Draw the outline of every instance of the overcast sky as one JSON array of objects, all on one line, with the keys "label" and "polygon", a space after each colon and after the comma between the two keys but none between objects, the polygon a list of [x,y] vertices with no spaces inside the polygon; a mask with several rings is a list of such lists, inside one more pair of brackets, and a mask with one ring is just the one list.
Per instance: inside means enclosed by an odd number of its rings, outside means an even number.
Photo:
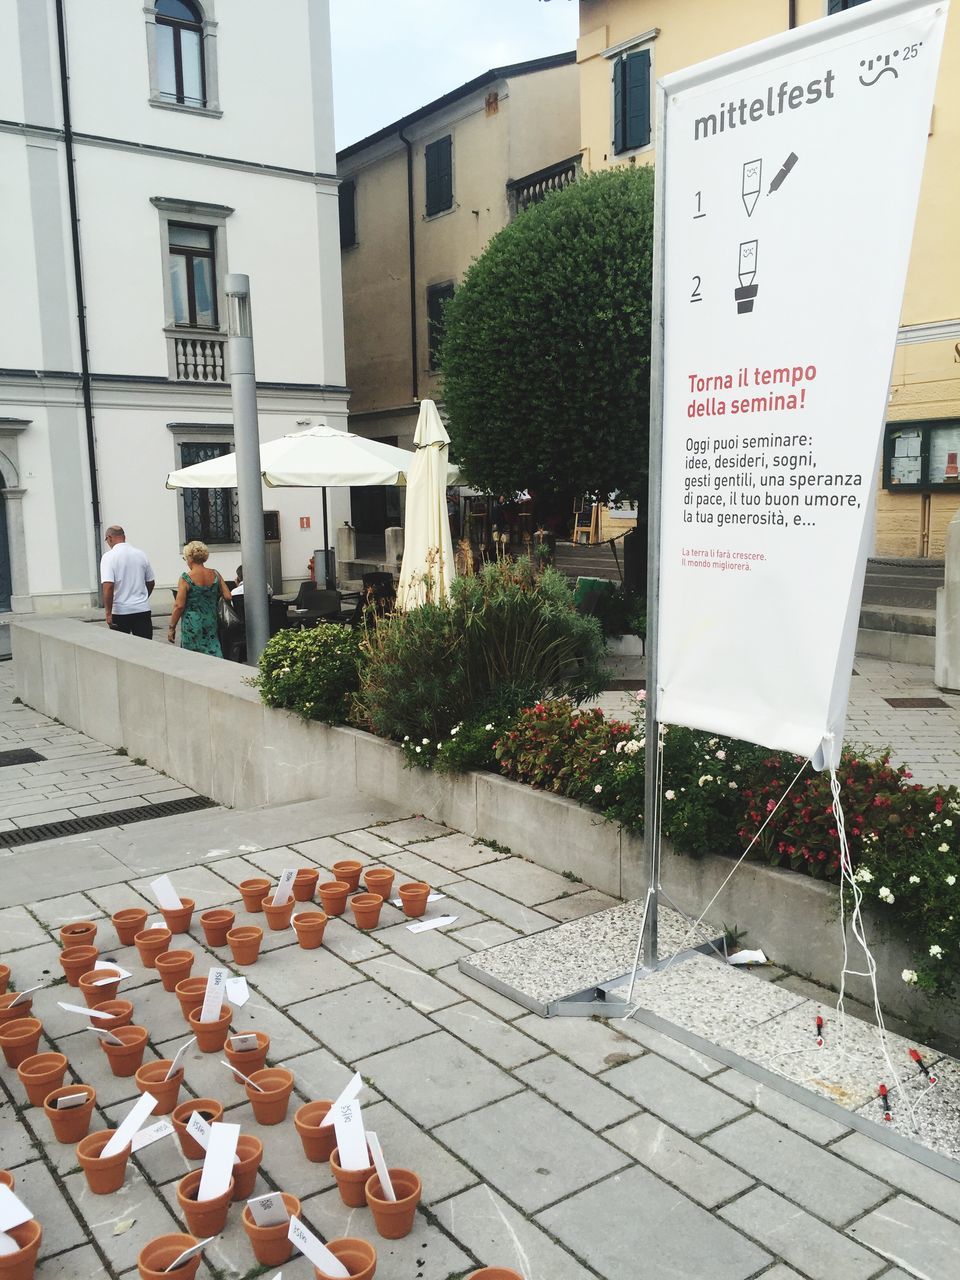
[{"label": "overcast sky", "polygon": [[572,0],[331,0],[334,84],[337,149],[345,147],[493,67],[570,50],[576,46],[579,4]]}]

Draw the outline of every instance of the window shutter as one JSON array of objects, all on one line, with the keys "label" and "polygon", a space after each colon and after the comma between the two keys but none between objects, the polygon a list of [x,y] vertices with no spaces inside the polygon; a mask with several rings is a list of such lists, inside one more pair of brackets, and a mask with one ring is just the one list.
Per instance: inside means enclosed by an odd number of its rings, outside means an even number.
[{"label": "window shutter", "polygon": [[624,112],[625,94],[625,61],[624,57],[617,57],[613,65],[614,123],[614,152],[619,153],[625,150],[624,124],[625,120]]},{"label": "window shutter", "polygon": [[439,141],[438,145],[439,157],[439,181],[441,205],[441,209],[448,209],[452,207],[453,199],[452,176],[452,136],[449,135]]},{"label": "window shutter", "polygon": [[625,149],[632,149],[648,145],[650,141],[650,53],[648,49],[628,54],[625,60],[625,89],[624,94],[626,102],[625,121]]},{"label": "window shutter", "polygon": [[353,247],[357,244],[356,213],[355,198],[355,181],[352,179],[343,181],[338,189],[339,207],[340,245],[341,249]]},{"label": "window shutter", "polygon": [[447,136],[427,145],[425,150],[426,188],[426,213],[429,217],[452,207],[452,135]]}]

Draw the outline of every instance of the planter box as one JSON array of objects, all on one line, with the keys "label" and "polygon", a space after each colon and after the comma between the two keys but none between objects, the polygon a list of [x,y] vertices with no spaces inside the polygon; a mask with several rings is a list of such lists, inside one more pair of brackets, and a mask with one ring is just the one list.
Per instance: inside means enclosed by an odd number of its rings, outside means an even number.
[{"label": "planter box", "polygon": [[[469,835],[492,840],[552,871],[571,873],[587,885],[615,897],[637,898],[647,890],[642,841],[573,801],[490,774],[444,775],[405,767],[399,746],[355,729],[333,728],[261,704],[258,692],[248,684],[251,669],[165,645],[140,643],[72,618],[28,616],[12,624],[17,692],[27,705],[136,757],[219,803],[247,808],[291,803],[354,789],[446,824]],[[842,963],[836,886],[758,863],[743,863],[705,919],[710,925],[746,929],[751,947],[761,947],[777,962],[824,985],[836,986]],[[868,934],[878,965],[883,1008],[921,1027],[936,1024],[944,1031],[960,1034],[960,1014],[945,1015],[899,977],[910,964],[906,943],[878,936],[877,920],[867,915]],[[664,842],[661,881],[666,895],[695,919],[731,870],[732,861],[719,855],[698,860],[677,854]],[[873,997],[863,979],[850,978],[850,994],[871,1003]],[[862,968],[856,949],[851,948],[851,968]]]}]

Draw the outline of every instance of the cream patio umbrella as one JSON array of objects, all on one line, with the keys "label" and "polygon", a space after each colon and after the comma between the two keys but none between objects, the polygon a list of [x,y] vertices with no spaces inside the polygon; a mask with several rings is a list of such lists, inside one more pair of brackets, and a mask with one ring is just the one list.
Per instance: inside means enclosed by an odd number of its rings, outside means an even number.
[{"label": "cream patio umbrella", "polygon": [[446,488],[453,470],[448,463],[449,437],[433,400],[425,399],[421,403],[416,433],[414,462],[408,475],[404,533],[404,549],[397,595],[397,607],[403,609],[413,608],[429,599],[438,600],[448,597],[450,584],[456,575],[454,553],[446,497]]}]

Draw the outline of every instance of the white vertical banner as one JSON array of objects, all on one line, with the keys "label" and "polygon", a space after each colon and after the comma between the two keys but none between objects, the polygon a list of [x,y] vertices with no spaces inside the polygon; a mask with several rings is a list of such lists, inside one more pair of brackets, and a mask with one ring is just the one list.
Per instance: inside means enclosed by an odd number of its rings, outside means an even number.
[{"label": "white vertical banner", "polygon": [[664,147],[658,179],[664,182],[664,340],[659,653],[659,719],[714,731],[828,762],[839,759],[889,385],[948,4],[928,0],[876,0],[663,79]]}]

